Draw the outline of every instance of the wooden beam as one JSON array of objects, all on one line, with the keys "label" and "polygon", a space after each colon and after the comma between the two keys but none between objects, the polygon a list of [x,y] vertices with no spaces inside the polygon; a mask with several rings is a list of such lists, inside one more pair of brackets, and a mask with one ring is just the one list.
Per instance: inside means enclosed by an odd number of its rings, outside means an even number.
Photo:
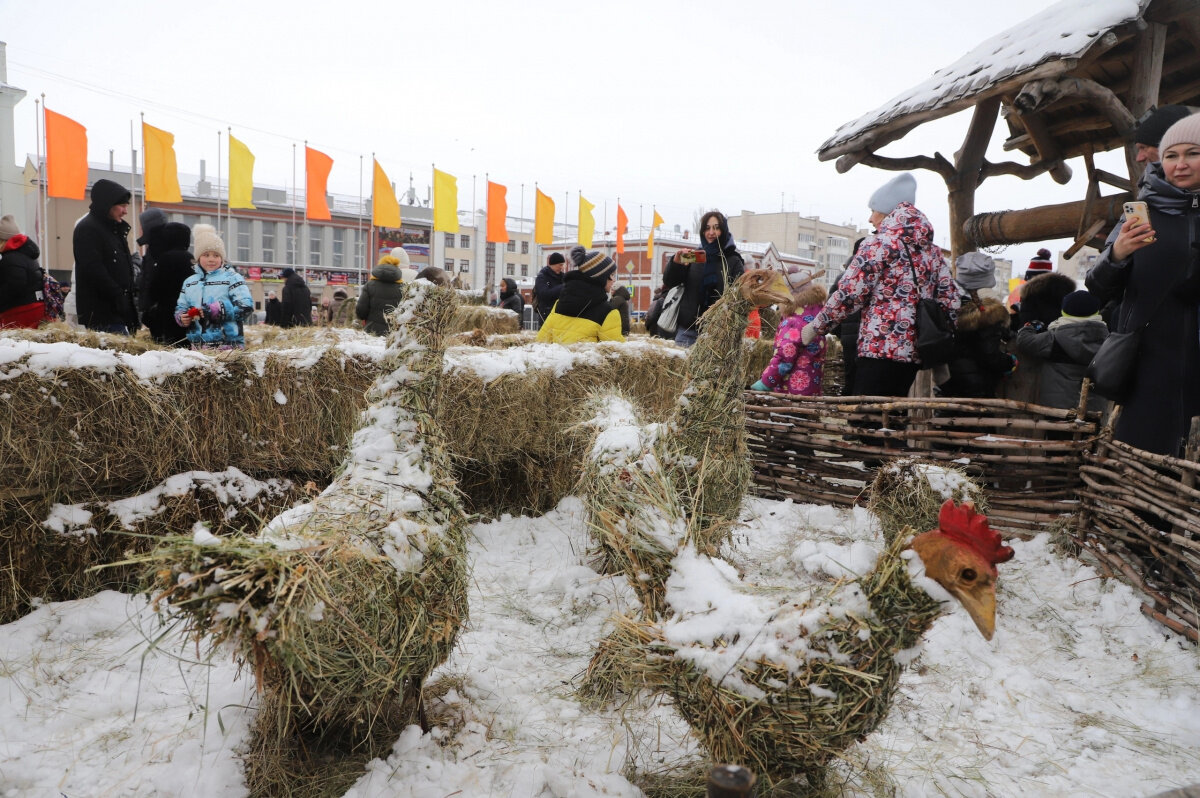
[{"label": "wooden beam", "polygon": [[1062,253],[1062,257],[1067,260],[1073,258],[1075,254],[1094,238],[1106,224],[1104,220],[1100,219],[1095,221],[1081,236],[1077,238],[1069,248]]},{"label": "wooden beam", "polygon": [[1022,114],[1010,105],[1014,111],[1014,115],[1019,121],[1034,144],[1038,154],[1038,161],[1047,166],[1043,169],[1028,175],[1017,175],[1024,179],[1028,179],[1048,169],[1053,179],[1060,184],[1066,184],[1070,180],[1072,173],[1070,167],[1063,163],[1059,147],[1048,133],[1044,117],[1038,113]]},{"label": "wooden beam", "polygon": [[964,221],[963,231],[974,248],[1064,238],[1075,239],[1081,220],[1086,213],[1092,220],[1114,225],[1121,215],[1123,202],[1133,198],[1130,193],[1097,198],[1089,207],[1087,200],[1027,209],[980,213]]},{"label": "wooden beam", "polygon": [[[1135,120],[1157,103],[1162,77],[1164,52],[1167,32],[1166,24],[1151,22],[1139,35],[1136,41],[1131,66],[1131,85],[1127,97],[1126,105]],[[1124,148],[1127,167],[1132,182],[1136,184],[1145,168],[1136,159],[1137,153],[1136,146],[1130,137]]]},{"label": "wooden beam", "polygon": [[1040,161],[1029,164],[1019,164],[1011,161],[996,163],[985,161],[980,174],[980,184],[985,179],[992,176],[1005,175],[1015,176],[1024,180],[1032,179],[1046,172],[1050,172],[1058,184],[1065,184],[1071,179],[1072,171],[1069,166],[1059,159],[1054,161]]},{"label": "wooden beam", "polygon": [[1183,36],[1188,39],[1194,49],[1200,52],[1200,12],[1196,12],[1191,16],[1178,18],[1175,22],[1179,27]]},{"label": "wooden beam", "polygon": [[1200,0],[1153,0],[1145,11],[1145,19],[1150,22],[1161,23],[1166,23],[1200,15]]},{"label": "wooden beam", "polygon": [[957,257],[967,251],[968,244],[963,233],[962,223],[974,213],[975,191],[984,178],[983,170],[986,152],[999,115],[1002,97],[996,95],[980,101],[976,106],[962,146],[956,154],[953,173],[947,180],[951,241],[951,263],[956,262]]},{"label": "wooden beam", "polygon": [[872,153],[864,153],[860,161],[865,165],[877,168],[896,171],[908,171],[914,169],[926,169],[940,174],[947,181],[952,179],[955,171],[953,166],[941,153],[936,153],[932,156],[912,156],[900,158],[882,156]]},{"label": "wooden beam", "polygon": [[1068,77],[1056,80],[1048,79],[1027,84],[1015,98],[1013,104],[1021,113],[1031,113],[1065,99],[1077,99],[1086,101],[1098,109],[1110,122],[1119,135],[1126,136],[1132,134],[1135,118],[1115,94],[1106,87],[1091,79],[1076,77]]}]

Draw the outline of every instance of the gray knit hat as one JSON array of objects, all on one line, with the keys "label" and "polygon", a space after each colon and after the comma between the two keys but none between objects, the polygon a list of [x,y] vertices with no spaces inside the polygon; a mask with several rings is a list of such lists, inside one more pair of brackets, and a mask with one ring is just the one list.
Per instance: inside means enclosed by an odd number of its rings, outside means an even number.
[{"label": "gray knit hat", "polygon": [[992,257],[982,252],[975,251],[962,254],[956,261],[956,282],[966,291],[990,288],[996,286],[995,269],[995,263]]},{"label": "gray knit hat", "polygon": [[1186,117],[1192,113],[1188,106],[1178,105],[1167,105],[1147,113],[1134,130],[1134,142],[1152,147],[1159,147],[1162,138],[1166,131],[1176,122]]},{"label": "gray knit hat", "polygon": [[0,241],[5,241],[14,236],[20,234],[20,230],[13,215],[10,214],[0,217]]},{"label": "gray knit hat", "polygon": [[890,180],[874,192],[868,200],[868,206],[870,210],[888,215],[900,204],[904,202],[915,205],[915,198],[917,183],[912,174],[905,172]]},{"label": "gray knit hat", "polygon": [[1200,145],[1200,112],[1183,118],[1176,122],[1166,131],[1159,145],[1160,156],[1172,146],[1183,143]]},{"label": "gray knit hat", "polygon": [[137,240],[138,245],[143,245],[147,244],[151,233],[155,230],[163,226],[168,222],[168,218],[165,212],[159,208],[147,208],[139,214],[139,225],[141,230],[141,234]]}]

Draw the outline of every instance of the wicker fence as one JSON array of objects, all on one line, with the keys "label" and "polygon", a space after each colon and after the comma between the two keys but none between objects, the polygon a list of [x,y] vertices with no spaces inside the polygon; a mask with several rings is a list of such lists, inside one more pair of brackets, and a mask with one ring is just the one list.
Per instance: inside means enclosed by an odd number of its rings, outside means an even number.
[{"label": "wicker fence", "polygon": [[866,397],[785,397],[772,394],[746,393],[746,412],[757,494],[769,497],[843,506],[863,503],[876,466],[888,459],[909,456],[961,466],[987,489],[992,526],[1010,534],[1026,535],[1058,527],[1095,554],[1102,567],[1135,585],[1149,597],[1143,611],[1193,640],[1200,640],[1200,508],[1200,463],[1146,453],[1112,440],[1096,418],[1079,419],[1076,412],[1003,400]]}]

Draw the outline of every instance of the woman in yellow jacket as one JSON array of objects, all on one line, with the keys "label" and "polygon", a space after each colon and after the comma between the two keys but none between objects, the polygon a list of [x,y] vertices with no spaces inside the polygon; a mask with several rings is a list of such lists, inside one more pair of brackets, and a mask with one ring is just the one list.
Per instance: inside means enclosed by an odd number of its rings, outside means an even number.
[{"label": "woman in yellow jacket", "polygon": [[594,251],[586,253],[585,259],[578,269],[567,273],[564,278],[563,290],[537,336],[539,342],[569,344],[578,342],[623,341],[620,313],[609,304],[609,294],[616,282],[616,265],[606,254]]}]

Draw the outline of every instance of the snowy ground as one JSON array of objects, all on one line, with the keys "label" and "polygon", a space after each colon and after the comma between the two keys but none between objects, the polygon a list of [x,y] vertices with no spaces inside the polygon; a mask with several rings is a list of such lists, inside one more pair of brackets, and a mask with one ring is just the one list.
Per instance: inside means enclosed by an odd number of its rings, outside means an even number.
[{"label": "snowy ground", "polygon": [[[1195,649],[1140,615],[1138,596],[1071,559],[1060,558],[1045,537],[1013,543],[1017,557],[1001,567],[997,634],[984,642],[962,610],[954,606],[927,634],[925,651],[907,672],[891,714],[882,728],[850,752],[839,772],[848,796],[1142,796],[1200,781],[1200,660]],[[349,796],[639,796],[626,777],[630,767],[651,771],[682,763],[698,753],[686,726],[666,703],[599,712],[585,710],[571,694],[611,613],[634,600],[620,579],[598,575],[586,565],[582,505],[569,498],[542,518],[504,518],[474,527],[471,619],[454,655],[437,674],[454,686],[432,712],[440,724],[427,734],[412,726],[397,740],[389,759],[372,761]],[[247,736],[255,702],[251,679],[237,678],[228,657],[199,660],[196,647],[162,626],[143,599],[109,592],[85,600],[48,605],[0,630],[0,796],[235,796],[245,794],[237,751]],[[867,512],[751,499],[729,558],[754,580],[798,587],[834,564],[860,561],[862,547],[877,547],[878,530]]]}]

